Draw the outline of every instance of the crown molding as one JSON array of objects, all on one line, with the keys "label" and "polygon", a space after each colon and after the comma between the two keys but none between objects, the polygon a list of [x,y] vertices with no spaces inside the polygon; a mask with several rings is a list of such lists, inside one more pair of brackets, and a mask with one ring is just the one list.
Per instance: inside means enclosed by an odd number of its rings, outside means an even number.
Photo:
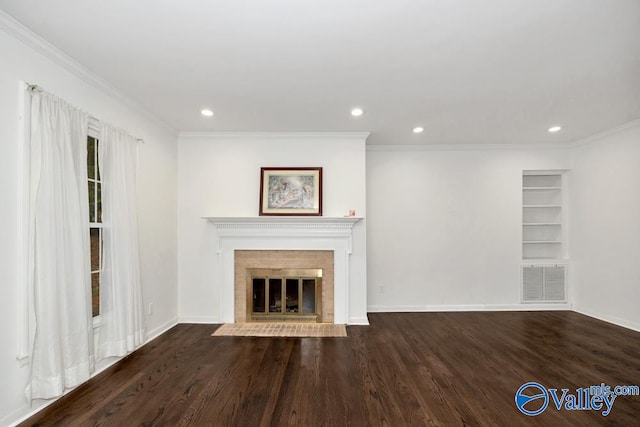
[{"label": "crown molding", "polygon": [[573,142],[571,145],[572,148],[576,148],[581,147],[592,144],[598,142],[604,138],[620,133],[626,130],[640,125],[640,118],[635,120],[631,121],[615,127],[596,134]]},{"label": "crown molding", "polygon": [[395,145],[367,145],[366,150],[375,152],[378,151],[384,152],[385,151],[488,151],[492,150],[509,151],[554,150],[566,150],[572,147],[571,143],[559,143],[551,144],[547,143],[531,144],[479,144],[452,144],[448,145],[440,144],[415,144]]},{"label": "crown molding", "polygon": [[241,132],[219,131],[183,131],[178,134],[178,140],[205,139],[329,139],[366,140],[371,132]]},{"label": "crown molding", "polygon": [[606,137],[614,135],[640,125],[640,118],[634,120],[585,138],[569,142],[555,143],[551,144],[547,142],[520,144],[453,144],[449,145],[441,144],[374,145],[367,145],[366,150],[371,151],[453,151],[459,150],[470,151],[497,150],[507,150],[512,151],[525,150],[529,151],[534,150],[569,150],[598,142]]},{"label": "crown molding", "polygon": [[[41,37],[34,33],[5,12],[0,9],[0,29],[33,50],[66,70],[86,83],[142,115],[166,131],[170,132],[173,136],[177,135],[177,130],[148,110],[143,106],[112,86],[80,63]],[[28,82],[31,84],[38,84],[38,82]],[[47,90],[46,86],[43,89]]]}]

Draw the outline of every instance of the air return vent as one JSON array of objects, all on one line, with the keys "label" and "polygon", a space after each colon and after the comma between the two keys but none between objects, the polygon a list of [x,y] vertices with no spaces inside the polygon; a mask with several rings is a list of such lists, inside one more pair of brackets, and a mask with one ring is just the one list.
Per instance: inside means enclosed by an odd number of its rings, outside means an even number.
[{"label": "air return vent", "polygon": [[522,267],[522,302],[566,302],[566,265],[527,265]]}]

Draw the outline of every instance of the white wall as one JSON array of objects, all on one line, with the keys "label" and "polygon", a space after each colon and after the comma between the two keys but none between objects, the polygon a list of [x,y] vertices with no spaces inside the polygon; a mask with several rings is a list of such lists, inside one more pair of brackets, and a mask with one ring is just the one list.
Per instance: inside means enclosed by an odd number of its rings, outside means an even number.
[{"label": "white wall", "polygon": [[[36,51],[3,30],[6,25],[15,28],[13,23],[1,22],[6,18],[0,14],[0,51],[2,55],[0,70],[0,197],[2,201],[0,212],[0,333],[0,376],[2,383],[0,390],[0,425],[5,425],[30,410],[25,399],[24,390],[28,377],[28,367],[16,360],[19,339],[18,326],[18,291],[20,284],[20,234],[22,194],[20,188],[21,166],[21,141],[19,137],[20,94],[19,80],[36,84],[88,112],[97,118],[111,123],[146,141],[140,146],[139,161],[141,275],[145,302],[154,302],[154,314],[147,317],[147,330],[154,335],[176,321],[177,246],[176,225],[176,189],[177,159],[175,134],[140,112],[109,95],[79,76],[83,71],[71,72],[68,67],[73,68],[69,60],[55,54],[55,61]],[[20,36],[41,47],[45,46],[41,41],[18,30]],[[67,60],[67,66],[59,65]]]},{"label": "white wall", "polygon": [[[195,134],[185,133],[180,135],[178,144],[179,162],[178,170],[179,300],[179,316],[181,321],[204,322],[219,322],[219,295],[214,282],[218,272],[214,226],[201,218],[207,216],[228,217],[258,216],[260,167],[323,167],[323,216],[336,217],[346,215],[349,209],[355,209],[358,216],[366,217],[365,135],[293,134],[282,135],[272,134]],[[351,278],[350,314],[366,318],[366,253],[365,220],[356,224],[354,230]]]},{"label": "white wall", "polygon": [[325,216],[342,216],[352,208],[367,219],[355,227],[352,280],[358,283],[351,298],[357,312],[369,310],[398,310],[510,308],[518,306],[521,253],[521,174],[523,169],[573,169],[570,193],[571,255],[570,278],[572,297],[577,310],[640,330],[640,266],[637,259],[640,252],[640,130],[637,126],[593,141],[572,150],[473,149],[467,148],[437,149],[365,148],[364,139],[297,135],[288,137],[184,135],[176,151],[176,135],[124,100],[91,82],[91,76],[37,39],[18,30],[21,41],[2,30],[9,27],[0,15],[0,193],[0,337],[0,424],[7,424],[29,410],[23,393],[29,369],[15,359],[18,346],[18,292],[20,276],[21,174],[21,142],[19,136],[19,80],[37,84],[100,119],[112,123],[145,140],[140,147],[140,239],[144,302],[154,304],[154,313],[146,318],[150,336],[181,320],[217,321],[219,315],[216,290],[211,284],[215,271],[212,227],[201,216],[255,216],[258,211],[259,167],[264,166],[324,166]]},{"label": "white wall", "polygon": [[571,282],[575,289],[574,302],[577,311],[640,331],[640,122],[636,122],[629,127],[589,141],[575,148],[572,153],[573,163],[571,201],[571,253],[573,269]]},{"label": "white wall", "polygon": [[564,149],[551,150],[454,147],[450,148],[408,147],[371,147],[367,150],[368,256],[368,298],[370,311],[478,310],[518,308],[520,301],[520,266],[522,262],[522,171],[528,169],[569,169],[569,152]]}]

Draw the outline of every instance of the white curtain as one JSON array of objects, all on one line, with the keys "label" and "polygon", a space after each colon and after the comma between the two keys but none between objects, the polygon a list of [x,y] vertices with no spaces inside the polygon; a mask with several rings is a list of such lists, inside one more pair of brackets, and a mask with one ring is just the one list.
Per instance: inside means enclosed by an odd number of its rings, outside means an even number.
[{"label": "white curtain", "polygon": [[107,124],[102,124],[99,142],[99,164],[102,181],[103,256],[103,267],[100,290],[100,301],[101,323],[98,354],[99,358],[126,355],[144,342],[145,334],[144,313],[139,268],[136,197],[137,183],[137,139]]},{"label": "white curtain", "polygon": [[87,115],[52,95],[32,90],[31,110],[30,164],[31,172],[29,198],[30,204],[29,263],[31,267],[29,283],[34,300],[35,334],[32,345],[31,376],[26,392],[29,398],[53,398],[61,395],[64,391],[89,379],[94,367],[88,224],[89,220],[87,181]]}]

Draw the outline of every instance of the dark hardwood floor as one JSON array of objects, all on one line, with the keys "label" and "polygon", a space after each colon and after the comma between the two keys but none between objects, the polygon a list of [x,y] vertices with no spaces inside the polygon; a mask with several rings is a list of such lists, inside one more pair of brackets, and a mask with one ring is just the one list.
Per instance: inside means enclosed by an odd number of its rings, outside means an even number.
[{"label": "dark hardwood floor", "polygon": [[535,381],[549,388],[579,388],[603,383],[610,385],[640,385],[640,334],[571,312],[498,312],[460,313],[402,313],[370,314],[370,327],[348,327],[349,338],[262,338],[210,337],[217,326],[184,324],[175,327],[21,425],[100,426],[207,426],[214,425],[261,426],[265,425],[332,426],[477,425],[504,426],[531,425],[640,425],[640,396],[618,396],[610,413],[606,418],[598,411],[557,410],[553,403],[540,415],[532,417],[522,414],[515,406],[515,393],[524,382]]}]

